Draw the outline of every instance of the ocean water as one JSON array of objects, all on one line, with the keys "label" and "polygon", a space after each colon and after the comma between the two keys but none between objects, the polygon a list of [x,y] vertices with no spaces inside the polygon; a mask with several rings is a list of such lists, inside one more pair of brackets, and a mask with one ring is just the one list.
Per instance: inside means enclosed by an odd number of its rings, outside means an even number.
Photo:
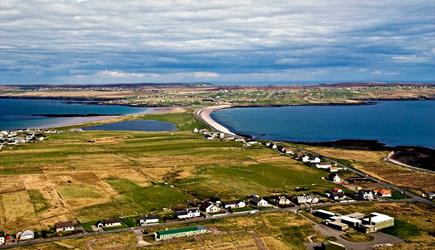
[{"label": "ocean water", "polygon": [[82,129],[87,130],[95,130],[126,131],[172,131],[176,129],[176,125],[172,123],[152,120],[130,120],[128,121],[124,121],[112,123],[93,126],[85,127]]},{"label": "ocean water", "polygon": [[420,146],[435,148],[435,101],[385,101],[379,102],[373,105],[337,106],[291,106],[285,107],[235,108],[220,110],[212,113],[212,118],[235,133],[247,135],[262,139],[289,141],[324,142],[344,139],[377,140],[390,146]]},{"label": "ocean water", "polygon": [[0,130],[5,130],[21,128],[31,128],[40,127],[55,126],[58,124],[64,124],[69,121],[76,121],[78,118],[68,117],[53,117],[35,116],[33,115],[50,114],[87,114],[110,115],[114,114],[123,115],[135,113],[145,112],[147,108],[123,106],[117,105],[104,105],[88,104],[85,102],[71,102],[58,100],[36,99],[0,99]]}]

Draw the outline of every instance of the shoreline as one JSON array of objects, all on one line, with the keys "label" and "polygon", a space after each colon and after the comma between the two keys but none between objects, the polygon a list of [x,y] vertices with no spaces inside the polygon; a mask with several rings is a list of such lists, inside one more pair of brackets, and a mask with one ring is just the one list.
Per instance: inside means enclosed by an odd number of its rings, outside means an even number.
[{"label": "shoreline", "polygon": [[[365,140],[346,139],[342,140],[319,142],[290,141],[282,140],[279,141],[283,142],[308,145],[313,146],[320,146],[344,149],[386,151],[393,151],[393,154],[389,155],[388,160],[390,162],[413,170],[434,173],[434,170],[429,166],[434,165],[425,158],[418,158],[414,155],[409,154],[409,151],[415,151],[421,154],[426,154],[430,155],[435,153],[435,149],[429,147],[415,146],[389,146],[377,140]],[[257,106],[245,106],[222,105],[207,107],[197,110],[195,114],[200,120],[210,127],[220,132],[252,139],[254,136],[235,133],[212,118],[211,113],[220,110],[234,108],[240,108],[259,107]],[[401,156],[406,161],[400,161],[393,158],[398,155],[408,154],[408,156]],[[409,164],[409,162],[413,162],[415,166]],[[263,108],[267,106],[259,106]],[[285,105],[288,106],[295,106],[293,105]]]},{"label": "shoreline", "polygon": [[66,120],[55,122],[49,125],[37,126],[31,128],[40,129],[63,128],[67,127],[84,125],[96,122],[108,122],[115,121],[131,117],[131,118],[142,115],[151,114],[168,113],[175,112],[179,112],[181,108],[175,107],[150,107],[145,110],[140,112],[127,114],[123,115],[117,115],[113,116],[109,115],[85,116],[69,117],[54,117],[57,118],[65,118]]}]

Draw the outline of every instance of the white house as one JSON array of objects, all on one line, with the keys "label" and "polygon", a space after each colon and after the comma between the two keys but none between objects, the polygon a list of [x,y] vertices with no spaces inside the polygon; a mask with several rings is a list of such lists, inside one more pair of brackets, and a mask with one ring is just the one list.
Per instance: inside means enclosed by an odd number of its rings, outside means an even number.
[{"label": "white house", "polygon": [[19,239],[22,240],[29,240],[34,238],[34,232],[30,230],[26,230],[22,232],[19,235]]},{"label": "white house", "polygon": [[315,166],[320,169],[328,169],[332,167],[332,164],[328,162],[319,162],[321,163],[317,163]]},{"label": "white house", "polygon": [[70,231],[74,231],[75,229],[72,221],[67,221],[69,222],[60,222],[55,224],[55,228],[56,232]]},{"label": "white house", "polygon": [[251,204],[257,207],[268,207],[269,205],[269,203],[265,200],[259,197],[255,196],[251,198],[250,201]]},{"label": "white house", "polygon": [[180,211],[176,211],[175,213],[178,219],[187,219],[191,218],[200,217],[201,216],[200,211],[198,207],[194,207],[192,208],[187,208],[186,210]]},{"label": "white house", "polygon": [[200,210],[207,213],[216,213],[221,211],[221,208],[215,205],[214,203],[210,202],[205,202],[200,206]]},{"label": "white house", "polygon": [[373,200],[374,198],[374,193],[370,190],[360,190],[358,193],[358,198],[362,200]]},{"label": "white house", "polygon": [[246,207],[246,203],[244,201],[236,200],[234,201],[230,201],[224,202],[225,205],[224,206],[226,209],[231,208],[241,208]]},{"label": "white house", "polygon": [[291,203],[290,199],[289,199],[285,196],[279,196],[278,199],[278,204],[281,205],[290,205]]},{"label": "white house", "polygon": [[0,245],[6,244],[5,243],[5,237],[4,236],[0,236]]},{"label": "white house", "polygon": [[308,162],[309,163],[320,163],[321,161],[319,157],[316,157],[312,158],[307,155],[306,155],[302,157],[302,161],[306,163]]},{"label": "white house", "polygon": [[337,174],[336,173],[332,173],[328,176],[328,180],[329,180],[334,183],[341,183],[342,181],[341,177]]},{"label": "white house", "polygon": [[96,226],[100,228],[105,227],[113,227],[122,226],[121,220],[118,218],[110,218],[112,219],[107,219],[101,222],[98,222],[97,221]]},{"label": "white house", "polygon": [[317,196],[311,195],[304,195],[300,196],[297,196],[296,198],[296,202],[299,204],[315,204],[319,202],[319,198]]},{"label": "white house", "polygon": [[142,217],[139,222],[140,222],[141,226],[150,225],[158,224],[159,223],[159,219],[157,215],[147,215],[143,217]]}]

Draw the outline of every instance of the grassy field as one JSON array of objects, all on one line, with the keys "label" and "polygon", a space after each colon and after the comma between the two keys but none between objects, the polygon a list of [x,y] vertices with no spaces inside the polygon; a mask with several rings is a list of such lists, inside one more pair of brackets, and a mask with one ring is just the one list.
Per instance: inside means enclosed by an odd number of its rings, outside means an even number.
[{"label": "grassy field", "polygon": [[[81,222],[88,222],[115,216],[131,216],[154,211],[160,211],[164,208],[182,207],[191,202],[217,195],[224,199],[241,198],[252,193],[269,194],[277,192],[292,193],[297,187],[304,186],[320,190],[332,187],[329,183],[321,178],[328,174],[322,171],[306,167],[287,157],[279,155],[269,149],[263,148],[243,149],[241,142],[228,142],[204,140],[201,136],[190,131],[193,127],[202,127],[190,114],[178,113],[163,115],[145,115],[146,118],[170,121],[177,124],[179,131],[171,132],[133,132],[89,131],[81,133],[66,132],[50,136],[44,143],[29,144],[0,152],[0,193],[4,212],[0,214],[0,226],[6,229],[45,228],[59,221],[77,219]],[[20,222],[24,217],[28,222]]]},{"label": "grassy field", "polygon": [[[235,249],[259,249],[259,246],[263,246],[269,249],[305,249],[303,243],[307,241],[306,237],[310,235],[316,234],[308,221],[292,213],[278,212],[277,213],[265,214],[208,221],[204,225],[209,229],[209,233],[200,236],[168,241],[158,245],[151,237],[144,237],[144,239],[153,245],[144,247],[138,249]],[[40,244],[35,247],[40,250],[63,249],[131,249],[136,247],[136,238],[133,233],[116,233],[75,239],[64,240],[57,242]],[[165,229],[156,227],[148,230],[148,232]],[[16,249],[34,249],[34,247],[22,247]]]},{"label": "grassy field", "polygon": [[344,160],[352,164],[352,166],[360,170],[385,181],[392,183],[398,186],[406,188],[417,193],[426,192],[435,192],[435,174],[410,170],[404,167],[400,166],[384,161],[389,152],[379,151],[355,150],[350,150],[334,148],[318,147],[310,147],[305,148],[315,152],[330,157]]}]

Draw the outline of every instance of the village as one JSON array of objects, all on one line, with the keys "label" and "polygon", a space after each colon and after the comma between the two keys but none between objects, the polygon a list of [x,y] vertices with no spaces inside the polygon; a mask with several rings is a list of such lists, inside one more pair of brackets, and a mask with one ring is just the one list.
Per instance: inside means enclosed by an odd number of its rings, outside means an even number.
[{"label": "village", "polygon": [[[0,245],[9,246],[22,242],[72,235],[82,235],[122,229],[163,225],[167,223],[188,221],[197,222],[212,218],[223,218],[229,216],[247,216],[270,211],[289,211],[297,213],[301,211],[307,211],[320,218],[325,219],[321,222],[334,230],[345,231],[352,228],[364,233],[371,233],[394,225],[394,218],[374,211],[368,216],[361,214],[342,215],[315,208],[335,204],[347,204],[361,202],[370,202],[374,201],[387,202],[393,200],[393,191],[371,180],[365,176],[356,175],[347,168],[330,161],[319,155],[314,155],[295,148],[286,147],[280,144],[267,141],[263,142],[220,132],[211,132],[205,129],[200,130],[195,128],[192,133],[200,134],[207,140],[224,140],[241,142],[244,148],[259,147],[266,147],[279,153],[295,159],[309,167],[321,169],[328,173],[326,180],[335,185],[333,189],[327,190],[323,193],[306,193],[298,195],[278,194],[263,197],[256,194],[246,194],[245,199],[231,200],[221,200],[217,195],[196,204],[186,204],[186,208],[182,210],[173,210],[170,218],[160,218],[156,212],[135,217],[118,217],[102,219],[93,223],[82,224],[77,221],[60,221],[47,230],[37,231],[29,229],[18,232],[0,232]],[[208,228],[202,226],[171,229],[156,231],[153,235],[154,241],[158,241],[191,236],[206,233]],[[36,140],[42,141],[48,133],[61,133],[55,130],[19,130],[2,132],[3,138],[21,138],[26,135],[24,143]],[[399,194],[399,198],[407,197]]]},{"label": "village", "polygon": [[17,129],[19,130],[0,131],[0,150],[12,146],[28,143],[39,141],[43,141],[48,135],[52,134],[61,133],[61,131],[50,129]]}]

